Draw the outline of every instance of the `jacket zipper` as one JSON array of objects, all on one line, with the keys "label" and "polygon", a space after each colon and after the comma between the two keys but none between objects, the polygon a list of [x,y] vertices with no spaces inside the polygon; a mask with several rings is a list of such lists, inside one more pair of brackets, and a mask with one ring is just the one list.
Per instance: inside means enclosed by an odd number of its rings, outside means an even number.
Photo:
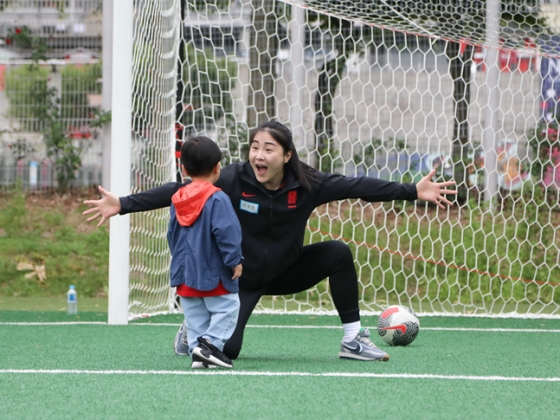
[{"label": "jacket zipper", "polygon": [[[269,233],[272,219],[273,203],[274,198],[273,196],[269,194],[268,196],[270,200],[269,205],[269,219],[267,225],[267,233]],[[261,284],[264,284],[264,282],[266,271],[266,264],[268,253],[268,244],[267,242],[267,246],[264,251],[264,258],[261,277]],[[270,238],[269,237],[267,234],[267,238]],[[269,239],[266,241],[268,242]]]}]

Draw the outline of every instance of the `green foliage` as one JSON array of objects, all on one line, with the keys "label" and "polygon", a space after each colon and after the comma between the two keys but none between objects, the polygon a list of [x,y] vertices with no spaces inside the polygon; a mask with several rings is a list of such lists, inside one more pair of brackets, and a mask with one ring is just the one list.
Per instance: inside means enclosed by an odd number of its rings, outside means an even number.
[{"label": "green foliage", "polygon": [[373,168],[376,164],[376,160],[380,152],[384,150],[383,141],[377,138],[372,138],[369,144],[362,146],[359,150],[359,152],[354,154],[353,157],[354,163],[356,167],[362,167],[367,177],[369,174],[369,170]]},{"label": "green foliage", "polygon": [[218,141],[221,147],[223,155],[222,162],[222,167],[229,165],[231,163],[244,161],[248,159],[248,154],[249,148],[248,139],[249,131],[247,125],[243,122],[238,122],[235,118],[233,114],[226,114],[225,119],[226,125],[225,129],[219,130]]},{"label": "green foliage", "polygon": [[18,181],[14,189],[6,194],[6,205],[4,210],[0,214],[0,229],[3,229],[6,236],[16,238],[19,231],[23,228],[26,215],[25,197],[21,189],[21,181]]},{"label": "green foliage", "polygon": [[32,36],[30,29],[26,26],[20,26],[22,27],[10,28],[8,29],[6,37],[15,48],[27,50],[32,50],[31,58],[34,63],[34,66],[37,66],[37,62],[41,60],[46,60],[46,54],[49,48],[44,38]]},{"label": "green foliage", "polygon": [[[86,92],[99,93],[101,88],[97,81],[101,75],[101,64],[80,67],[68,66],[61,71],[61,91],[48,86],[49,68],[39,66],[39,60],[45,60],[46,45],[42,39],[32,38],[26,28],[18,29],[12,34],[14,44],[24,48],[33,48],[33,64],[9,71],[6,78],[6,92],[10,102],[8,115],[23,122],[24,129],[42,132],[48,158],[53,160],[59,192],[65,192],[75,179],[75,174],[81,166],[81,154],[89,143],[82,141],[74,141],[69,135],[68,119],[91,119],[91,127],[99,127],[110,119],[110,113],[100,111],[88,105]],[[19,152],[27,152],[26,145],[17,144]],[[18,158],[25,157],[19,153]],[[74,87],[80,85],[80,90]]]},{"label": "green foliage", "polygon": [[75,177],[76,171],[81,167],[81,156],[82,152],[87,145],[87,142],[75,142],[67,134],[67,129],[60,111],[60,99],[56,97],[58,92],[53,88],[48,89],[46,85],[42,85],[32,94],[35,98],[33,110],[37,119],[40,121],[43,128],[43,140],[45,144],[47,152],[47,156],[52,159],[56,170],[56,176],[58,184],[58,188],[60,192],[66,191]]},{"label": "green foliage", "polygon": [[98,108],[89,106],[87,94],[101,94],[102,84],[98,82],[102,76],[102,63],[98,62],[90,65],[74,66],[64,66],[61,71],[62,86],[60,94],[61,102],[61,117],[64,119],[76,119],[91,118],[96,111],[99,112]]},{"label": "green foliage", "polygon": [[558,120],[555,119],[549,122],[541,122],[534,128],[528,132],[528,142],[529,146],[533,152],[535,159],[532,163],[531,168],[531,174],[538,179],[542,179],[548,168],[553,168],[553,163],[551,157],[560,153],[560,146],[559,127]]},{"label": "green foliage", "polygon": [[183,79],[184,87],[182,103],[186,106],[181,123],[189,130],[199,131],[213,127],[226,114],[232,112],[233,108],[232,92],[234,88],[238,72],[238,66],[236,62],[227,58],[216,58],[214,54],[208,51],[197,50],[190,44],[186,44],[186,64],[183,68]]},{"label": "green foliage", "polygon": [[[360,146],[357,153],[353,154],[353,159],[354,163],[357,168],[362,168],[368,177],[370,170],[374,168],[378,157],[387,155],[394,152],[397,156],[402,152],[408,149],[405,139],[399,139],[389,138],[389,140],[384,141],[378,138],[372,138],[369,143],[364,146]],[[399,182],[410,182],[414,177],[415,168],[412,167],[407,171],[406,176],[409,181],[405,181],[404,179],[398,179]]]},{"label": "green foliage", "polygon": [[97,82],[101,76],[101,62],[90,65],[82,66],[65,66],[61,71],[61,92],[53,90],[50,98],[47,92],[47,80],[50,74],[50,68],[32,64],[10,69],[6,74],[6,94],[11,103],[8,112],[9,117],[14,118],[28,130],[41,132],[42,128],[37,122],[37,113],[48,112],[44,109],[52,106],[52,95],[59,97],[60,118],[65,122],[70,119],[89,119],[98,109],[89,106],[86,93],[101,93],[101,84]]},{"label": "green foliage", "polygon": [[[9,108],[7,114],[10,118],[14,118],[22,125],[24,129],[32,131],[39,131],[42,129],[33,118],[35,117],[34,107],[43,107],[47,104],[42,103],[36,104],[33,101],[37,100],[36,92],[40,90],[45,90],[49,73],[48,67],[41,67],[33,65],[26,65],[17,68],[11,69],[6,72],[6,94],[9,101]],[[29,104],[34,104],[31,108]]]},{"label": "green foliage", "polygon": [[334,173],[338,173],[343,166],[343,162],[340,155],[339,149],[335,146],[330,138],[323,138],[317,146],[317,152],[319,164],[320,171],[325,172]]},{"label": "green foliage", "polygon": [[19,138],[14,141],[15,142],[7,143],[15,160],[18,161],[23,159],[27,156],[35,151],[35,148],[24,139]]}]

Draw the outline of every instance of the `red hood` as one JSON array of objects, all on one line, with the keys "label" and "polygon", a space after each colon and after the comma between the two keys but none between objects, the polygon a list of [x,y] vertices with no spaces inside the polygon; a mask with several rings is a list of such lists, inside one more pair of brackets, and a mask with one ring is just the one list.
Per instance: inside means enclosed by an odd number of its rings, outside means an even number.
[{"label": "red hood", "polygon": [[208,198],[220,189],[208,182],[202,181],[194,181],[189,184],[179,189],[172,197],[172,202],[175,206],[177,219],[181,226],[191,226],[196,221],[202,210]]}]

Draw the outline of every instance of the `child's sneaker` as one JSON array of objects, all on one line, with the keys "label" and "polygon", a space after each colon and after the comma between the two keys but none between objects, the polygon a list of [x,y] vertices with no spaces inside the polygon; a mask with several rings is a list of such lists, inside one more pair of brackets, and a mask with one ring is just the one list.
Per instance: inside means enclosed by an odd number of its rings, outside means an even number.
[{"label": "child's sneaker", "polygon": [[174,342],[174,351],[176,355],[181,356],[189,356],[189,349],[185,324],[183,323],[179,329],[176,335]]},{"label": "child's sneaker", "polygon": [[199,337],[198,340],[199,344],[193,351],[193,358],[195,354],[197,356],[202,360],[221,367],[228,368],[232,368],[233,364],[232,360],[228,358],[225,354],[203,337]]},{"label": "child's sneaker", "polygon": [[355,339],[350,342],[341,342],[341,350],[339,353],[340,358],[368,361],[389,361],[389,355],[385,352],[381,350],[370,341],[370,334],[368,328],[361,328]]},{"label": "child's sneaker", "polygon": [[191,369],[210,369],[217,368],[218,366],[209,362],[205,361],[195,354],[193,354],[192,359]]}]

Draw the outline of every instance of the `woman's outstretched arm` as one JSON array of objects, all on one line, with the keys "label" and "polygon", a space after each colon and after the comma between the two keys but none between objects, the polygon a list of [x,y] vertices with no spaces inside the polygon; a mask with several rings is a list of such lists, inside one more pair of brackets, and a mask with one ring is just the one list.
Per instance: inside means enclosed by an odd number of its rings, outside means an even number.
[{"label": "woman's outstretched arm", "polygon": [[84,204],[91,207],[82,213],[85,215],[91,215],[86,221],[92,221],[101,218],[97,226],[101,226],[108,219],[118,214],[122,215],[135,212],[147,211],[170,206],[173,194],[184,184],[178,183],[170,183],[139,193],[123,197],[118,197],[100,186],[99,190],[103,198],[96,200],[85,200]]}]

